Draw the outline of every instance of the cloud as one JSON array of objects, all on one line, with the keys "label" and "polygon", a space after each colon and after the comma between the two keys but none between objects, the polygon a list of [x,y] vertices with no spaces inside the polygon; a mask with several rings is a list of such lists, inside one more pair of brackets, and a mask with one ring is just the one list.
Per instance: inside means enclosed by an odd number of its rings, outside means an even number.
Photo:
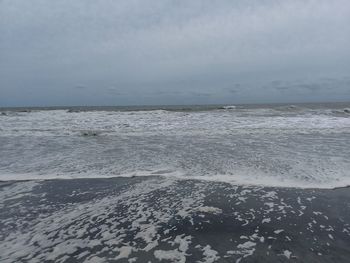
[{"label": "cloud", "polygon": [[289,90],[294,86],[278,86],[274,88],[277,90],[284,91]]},{"label": "cloud", "polygon": [[77,86],[75,86],[74,89],[80,90],[84,90],[88,88],[87,86],[79,85]]},{"label": "cloud", "polygon": [[298,86],[298,88],[311,91],[314,92],[321,90],[325,88],[326,87],[321,84],[317,83],[312,83],[308,84],[302,84]]},{"label": "cloud", "polygon": [[311,94],[314,96],[318,94],[322,94],[328,95],[331,93],[343,94],[347,94],[350,87],[350,82],[347,81],[347,78],[338,78],[340,79],[332,78],[320,78],[318,79],[308,80],[286,81],[273,81],[265,86],[266,89],[270,88],[275,90],[279,92],[286,93]]},{"label": "cloud", "polygon": [[[300,90],[311,93],[317,91],[318,100],[324,100],[325,96],[331,100],[347,99],[343,96],[331,97],[313,84],[323,78],[339,80],[350,71],[350,2],[346,0],[288,0],[282,1],[272,0],[260,1],[256,0],[222,1],[197,0],[182,2],[167,0],[122,0],[118,1],[66,0],[56,1],[34,0],[2,0],[0,4],[0,92],[7,96],[0,103],[13,104],[19,101],[15,95],[27,89],[42,98],[40,102],[65,104],[68,100],[75,104],[80,104],[80,96],[67,97],[72,87],[84,82],[89,91],[96,90],[91,100],[96,104],[111,103],[104,94],[116,94],[131,97],[111,101],[117,105],[131,100],[137,104],[143,104],[145,96],[149,97],[149,103],[164,104],[182,101],[185,96],[188,101],[205,102],[203,94],[214,94],[218,104],[223,102],[226,94],[242,94],[246,98],[233,96],[243,102],[283,101],[286,97],[275,95],[276,91],[295,91],[295,100],[307,99]],[[332,84],[335,94],[344,94],[343,88]],[[307,81],[297,87],[291,84],[299,79]],[[116,91],[109,89],[118,82]],[[239,82],[242,86],[231,86]],[[330,85],[325,79],[323,85]]]},{"label": "cloud", "polygon": [[239,90],[230,88],[228,88],[227,91],[232,94],[235,94],[239,92]]},{"label": "cloud", "polygon": [[190,94],[196,97],[210,97],[214,95],[210,93],[200,92],[192,92],[194,91],[190,92]]}]

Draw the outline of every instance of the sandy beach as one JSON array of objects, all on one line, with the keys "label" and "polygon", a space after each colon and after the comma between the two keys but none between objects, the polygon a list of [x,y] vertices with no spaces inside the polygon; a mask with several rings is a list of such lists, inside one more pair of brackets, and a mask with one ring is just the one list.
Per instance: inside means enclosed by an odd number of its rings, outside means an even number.
[{"label": "sandy beach", "polygon": [[349,211],[350,197],[349,187],[330,190],[286,188],[271,188],[252,186],[236,186],[231,184],[210,182],[195,180],[173,180],[160,177],[139,177],[135,178],[85,179],[9,182],[2,182],[0,190],[1,197],[0,220],[1,231],[0,242],[1,262],[161,262],[331,262],[347,262],[350,255],[350,215]]}]

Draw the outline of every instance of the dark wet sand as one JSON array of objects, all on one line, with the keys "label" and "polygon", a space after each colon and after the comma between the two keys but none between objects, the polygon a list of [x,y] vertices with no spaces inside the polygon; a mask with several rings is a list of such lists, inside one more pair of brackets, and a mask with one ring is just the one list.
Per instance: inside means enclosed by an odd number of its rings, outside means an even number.
[{"label": "dark wet sand", "polygon": [[135,178],[52,180],[34,182],[0,182],[0,193],[2,199],[0,203],[0,262],[171,262],[350,262],[350,188],[328,190],[234,186],[230,184],[187,180],[169,182],[161,177]]}]

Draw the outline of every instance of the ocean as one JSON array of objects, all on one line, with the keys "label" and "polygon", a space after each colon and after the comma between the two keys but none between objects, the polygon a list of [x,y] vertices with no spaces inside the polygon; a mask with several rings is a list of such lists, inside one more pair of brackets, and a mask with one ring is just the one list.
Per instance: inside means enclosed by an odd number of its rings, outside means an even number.
[{"label": "ocean", "polygon": [[292,104],[165,106],[95,107],[0,108],[0,262],[237,262],[282,262],[292,260],[296,262],[345,262],[350,256],[350,195],[347,188],[350,184],[350,103],[316,103],[312,104]]}]

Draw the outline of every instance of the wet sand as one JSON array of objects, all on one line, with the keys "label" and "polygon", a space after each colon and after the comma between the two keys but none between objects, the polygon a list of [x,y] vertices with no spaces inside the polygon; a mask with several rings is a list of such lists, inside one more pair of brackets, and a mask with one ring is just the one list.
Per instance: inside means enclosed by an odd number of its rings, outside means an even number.
[{"label": "wet sand", "polygon": [[350,188],[342,188],[331,190],[259,187],[255,186],[236,186],[232,184],[194,180],[173,180],[160,177],[136,177],[132,178],[88,179],[0,182],[0,262],[7,262],[257,262],[349,262],[350,254]]}]

